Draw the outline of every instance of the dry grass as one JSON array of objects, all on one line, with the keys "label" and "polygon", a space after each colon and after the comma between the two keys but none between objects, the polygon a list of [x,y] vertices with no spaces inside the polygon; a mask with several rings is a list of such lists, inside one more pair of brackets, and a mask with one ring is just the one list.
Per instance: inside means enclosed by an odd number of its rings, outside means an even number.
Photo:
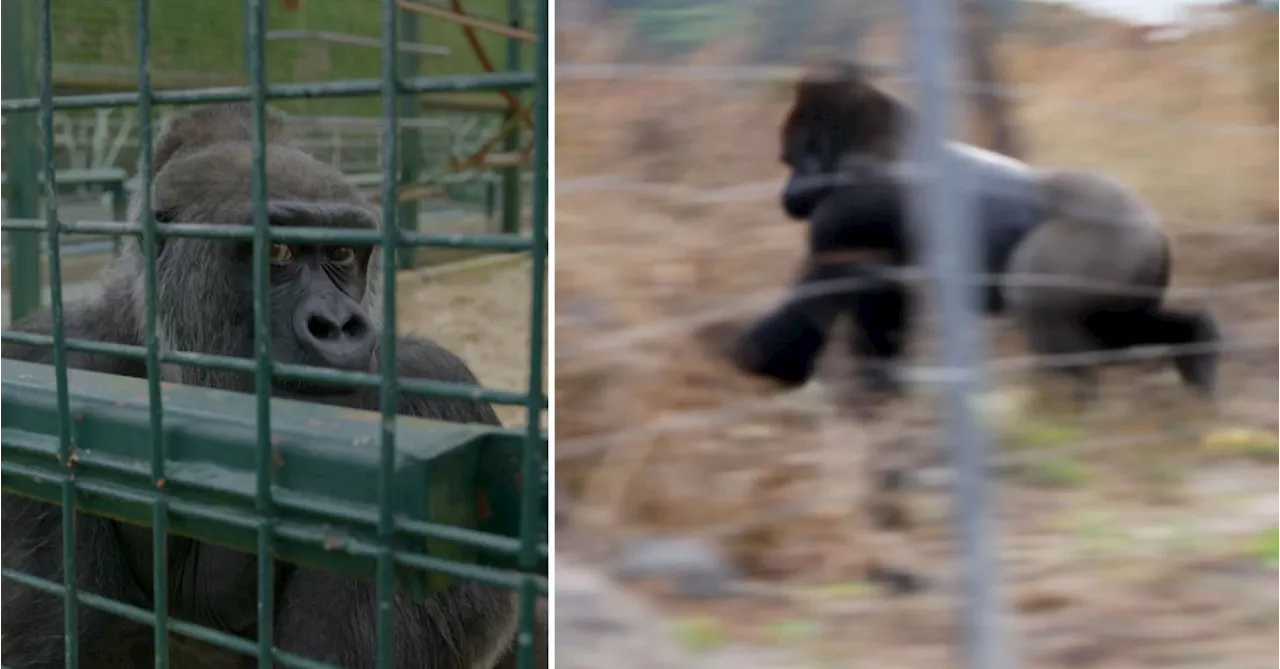
[{"label": "dry grass", "polygon": [[[1003,556],[1030,667],[1248,666],[1273,656],[1276,576],[1247,555],[1248,540],[1275,520],[1274,453],[1257,463],[1203,447],[1193,433],[1239,425],[1276,432],[1275,280],[1277,276],[1275,118],[1258,95],[1254,41],[1223,33],[1186,42],[1128,50],[1007,44],[1001,57],[1018,92],[1016,114],[1036,163],[1103,170],[1132,184],[1161,212],[1175,236],[1176,286],[1225,287],[1258,281],[1264,289],[1216,295],[1211,304],[1234,332],[1263,344],[1262,350],[1235,354],[1226,364],[1227,397],[1216,415],[1188,409],[1167,369],[1139,375],[1111,374],[1107,408],[1081,422],[1016,417],[1006,422],[1003,459],[1020,461],[999,486]],[[705,356],[679,321],[739,304],[748,296],[779,295],[801,255],[801,229],[784,222],[771,193],[760,199],[695,203],[651,193],[562,193],[556,196],[556,479],[576,501],[574,522],[606,542],[638,532],[683,531],[719,537],[754,579],[779,585],[787,596],[761,603],[699,606],[699,615],[730,616],[743,640],[761,642],[781,618],[814,617],[822,628],[803,652],[845,660],[855,651],[867,666],[937,667],[954,657],[952,604],[938,594],[906,602],[832,602],[815,593],[857,576],[866,554],[865,537],[851,531],[859,477],[853,453],[876,446],[928,458],[940,455],[937,416],[929,401],[908,401],[864,422],[837,418],[809,391],[776,398]],[[612,175],[699,189],[781,179],[775,131],[788,102],[774,88],[631,80],[557,83],[557,181]],[[908,540],[924,561],[939,569],[955,564],[941,494],[919,494],[913,499],[920,520]],[[560,60],[609,60],[602,37],[562,35]],[[732,64],[732,50],[699,55],[703,62]],[[1185,66],[1190,59],[1219,65],[1216,75]],[[1017,343],[1001,341],[999,355],[1019,355]],[[1141,442],[1105,448],[1107,440]]]},{"label": "dry grass", "polygon": [[[468,362],[484,387],[522,392],[528,388],[530,334],[530,266],[527,260],[515,263],[503,260],[482,259],[471,263],[469,268],[437,274],[430,271],[402,274],[398,288],[397,305],[400,331],[428,336],[455,352]],[[527,415],[523,407],[495,407],[505,426],[527,425]]]}]

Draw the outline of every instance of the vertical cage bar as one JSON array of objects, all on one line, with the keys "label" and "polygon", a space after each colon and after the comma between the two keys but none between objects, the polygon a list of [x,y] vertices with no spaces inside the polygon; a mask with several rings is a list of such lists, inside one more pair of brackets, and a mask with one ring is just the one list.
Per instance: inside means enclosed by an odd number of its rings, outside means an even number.
[{"label": "vertical cage bar", "polygon": [[[519,233],[521,202],[521,182],[519,165],[502,168],[502,200],[503,208],[502,231],[509,234]],[[504,151],[515,152],[519,150],[522,133],[518,121],[519,109],[510,109],[504,116],[504,125],[509,125],[510,129],[503,139]],[[510,71],[520,70],[521,65],[521,41],[514,38],[506,38],[505,68]],[[508,25],[519,30],[523,21],[523,0],[507,0]],[[518,100],[522,99],[521,91],[512,91],[513,97]]]},{"label": "vertical cage bar", "polygon": [[[4,122],[4,169],[7,173],[8,216],[33,219],[40,215],[38,202],[40,191],[37,178],[40,170],[36,161],[38,149],[33,143],[37,141],[36,113],[15,113],[6,115]],[[30,2],[2,2],[0,29],[3,33],[3,51],[4,73],[0,80],[4,99],[30,98],[32,70],[29,56],[32,52]],[[11,323],[39,309],[41,302],[41,240],[38,232],[9,231],[9,303]]]},{"label": "vertical cage bar", "polygon": [[258,570],[257,576],[258,650],[259,669],[269,669],[273,666],[272,653],[274,610],[272,545],[274,514],[270,475],[271,455],[271,419],[270,410],[272,366],[270,347],[269,233],[267,212],[266,131],[266,104],[265,33],[268,24],[265,0],[245,0],[248,44],[247,51],[251,95],[252,163],[253,275],[255,378],[256,413],[257,417],[256,508],[262,519],[257,536]]},{"label": "vertical cage bar", "polygon": [[[415,124],[408,124],[400,132],[399,142],[401,146],[399,183],[412,185],[420,179],[423,165],[422,134]],[[419,16],[413,12],[401,12],[398,17],[400,39],[408,44],[415,44],[420,41]],[[419,203],[417,198],[398,203],[399,224],[410,230],[417,230],[419,225]],[[423,56],[407,50],[398,57],[402,59],[400,75],[404,77],[418,76]],[[418,115],[421,97],[414,94],[404,94],[399,97],[399,113],[401,118],[412,118]],[[406,269],[414,267],[417,249],[409,247],[397,251],[399,267]]]},{"label": "vertical cage bar", "polygon": [[[548,108],[549,86],[549,0],[537,0],[538,41],[535,48],[534,129],[532,215],[532,285],[530,327],[530,370],[526,409],[527,422],[521,467],[520,534],[519,566],[527,575],[538,565],[536,523],[541,463],[537,446],[540,440],[544,369],[542,362],[545,332],[545,289],[548,240],[549,154],[550,149]],[[520,587],[520,622],[517,646],[517,666],[521,669],[534,669],[534,645],[533,632],[536,622],[534,582],[526,575]]]},{"label": "vertical cage bar", "polygon": [[144,288],[146,365],[149,403],[149,423],[152,440],[151,459],[152,484],[157,493],[153,506],[153,581],[155,624],[154,630],[155,662],[156,669],[164,669],[168,661],[168,588],[167,551],[168,499],[164,486],[166,449],[164,440],[157,315],[157,288],[156,269],[158,246],[152,202],[153,173],[152,154],[152,110],[150,68],[150,0],[137,0],[137,69],[139,96],[138,118],[139,122],[139,193]]},{"label": "vertical cage bar", "polygon": [[78,666],[77,564],[76,559],[74,458],[72,449],[61,273],[60,227],[58,219],[56,173],[54,150],[53,118],[52,15],[51,10],[52,0],[40,0],[39,5],[38,36],[39,90],[40,103],[39,120],[41,134],[43,165],[43,199],[50,268],[50,308],[53,343],[53,362],[55,369],[56,399],[59,416],[59,460],[68,468],[61,485],[63,562],[65,667],[73,669]]},{"label": "vertical cage bar", "polygon": [[398,8],[395,0],[382,0],[381,28],[382,42],[382,99],[384,112],[382,170],[382,239],[383,327],[379,366],[380,372],[381,443],[378,488],[379,517],[378,522],[379,550],[377,560],[376,586],[378,613],[377,620],[378,668],[387,669],[393,665],[393,604],[395,580],[393,556],[394,520],[393,516],[395,443],[398,400],[396,290],[397,254],[401,237],[397,219],[395,171],[398,163],[398,98],[399,94],[397,20]]},{"label": "vertical cage bar", "polygon": [[[123,180],[111,182],[109,187],[112,216],[112,221],[124,221],[127,216],[128,203]],[[122,237],[115,234],[112,238],[112,247],[113,257],[119,257],[122,247]],[[147,151],[141,151],[140,156],[146,155]],[[149,146],[142,143],[140,138],[139,146]],[[150,119],[148,117],[148,133]],[[146,104],[150,104],[149,98]],[[140,100],[140,110],[142,104]],[[148,201],[147,206],[151,205]],[[142,123],[140,119],[140,128]]]},{"label": "vertical cage bar", "polygon": [[972,284],[977,253],[972,230],[974,223],[969,175],[955,164],[956,156],[946,147],[953,111],[946,85],[950,75],[946,67],[955,61],[956,0],[931,1],[916,0],[908,7],[911,50],[919,82],[918,123],[912,149],[922,176],[912,199],[916,215],[924,215],[930,273],[936,283],[940,302],[945,392],[946,432],[952,436],[952,456],[957,472],[955,522],[961,536],[965,604],[959,615],[963,618],[965,666],[974,669],[1001,669],[1012,666],[1002,636],[1002,618],[995,598],[997,571],[992,549],[995,544],[985,487],[988,440],[972,411],[970,399],[981,390],[983,343],[976,314],[978,292]]}]

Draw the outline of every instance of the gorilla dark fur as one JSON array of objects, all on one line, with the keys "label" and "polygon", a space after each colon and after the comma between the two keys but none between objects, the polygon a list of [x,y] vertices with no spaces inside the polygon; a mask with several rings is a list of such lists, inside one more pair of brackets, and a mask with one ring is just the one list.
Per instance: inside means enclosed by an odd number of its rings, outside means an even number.
[{"label": "gorilla dark fur", "polygon": [[[797,284],[797,293],[743,334],[734,345],[733,357],[740,370],[794,386],[808,380],[833,320],[846,313],[855,320],[853,350],[864,357],[863,373],[868,384],[885,389],[897,388],[887,368],[904,353],[911,299],[899,270],[916,262],[916,231],[908,213],[909,188],[895,169],[911,119],[906,107],[865,82],[854,66],[837,63],[814,68],[799,84],[794,105],[784,124],[782,161],[792,169],[783,196],[783,207],[792,218],[809,219],[809,256]],[[1011,314],[1022,329],[1033,352],[1040,355],[1078,354],[1148,345],[1207,345],[1174,355],[1175,366],[1185,384],[1209,396],[1216,386],[1218,328],[1207,312],[1170,310],[1162,305],[1171,270],[1170,244],[1156,217],[1135,194],[1115,180],[1089,172],[1041,169],[971,146],[953,143],[949,148],[973,186],[982,272],[999,278],[982,291],[981,302],[987,314]],[[1090,396],[1095,386],[1092,366],[1044,361],[1042,366],[1066,372],[1077,380],[1080,399]],[[815,293],[819,283],[841,280],[860,283],[857,287]]]},{"label": "gorilla dark fur", "polygon": [[[375,371],[380,327],[380,301],[376,296],[379,256],[375,249],[275,244],[271,250],[271,354],[276,361]],[[251,358],[253,337],[252,256],[249,242],[170,238],[162,241],[157,258],[158,338],[165,349]],[[250,115],[245,104],[203,107],[178,119],[157,143],[153,206],[159,220],[215,225],[249,223],[251,170]],[[461,581],[423,604],[396,598],[394,664],[400,668],[471,669],[492,666],[511,650],[517,618],[511,591]],[[274,643],[287,651],[343,667],[362,668],[374,665],[376,604],[373,584],[340,574],[280,564],[276,568]],[[250,639],[256,638],[256,556],[172,536],[168,541],[170,615]],[[269,213],[273,224],[374,229],[380,224],[377,211],[344,182],[341,174],[284,142],[279,118],[271,117],[267,158]],[[80,590],[148,608],[153,603],[151,530],[78,513],[76,520],[78,585]],[[105,278],[101,297],[64,307],[67,337],[134,345],[144,344],[142,250],[133,242]],[[64,665],[62,599],[8,582],[3,587],[3,665],[17,669],[53,669]],[[59,582],[62,578],[61,509],[7,493],[3,497],[3,566]],[[81,666],[92,669],[135,668],[153,663],[152,629],[82,605],[78,613]],[[429,340],[399,337],[397,370],[402,375],[473,384],[477,380],[462,359]],[[403,397],[399,413],[453,421],[498,425],[497,416],[487,403]],[[255,666],[257,661],[172,634],[170,665],[190,668]],[[377,409],[378,391],[277,383],[278,394],[356,408]],[[252,392],[251,375],[172,366],[163,371],[169,381]],[[70,354],[70,367],[145,378],[144,362],[102,355]],[[3,357],[49,363],[50,348],[4,344]],[[50,318],[47,310],[16,323],[15,331],[50,333]],[[139,203],[134,201],[132,218],[137,221]]]}]

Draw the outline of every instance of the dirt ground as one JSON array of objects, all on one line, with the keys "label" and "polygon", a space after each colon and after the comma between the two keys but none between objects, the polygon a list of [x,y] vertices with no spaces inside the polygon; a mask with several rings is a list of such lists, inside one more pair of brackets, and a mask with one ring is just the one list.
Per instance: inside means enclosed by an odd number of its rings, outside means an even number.
[{"label": "dirt ground", "polygon": [[[466,360],[484,387],[521,392],[527,391],[529,375],[530,319],[530,262],[509,257],[493,256],[460,263],[441,271],[431,269],[401,274],[398,286],[397,305],[400,331],[428,336],[449,348]],[[496,407],[505,426],[527,425],[527,413],[522,407]],[[545,349],[542,364],[546,364]]]},{"label": "dirt ground", "polygon": [[[949,469],[935,399],[929,391],[856,419],[832,410],[822,384],[780,397],[739,378],[692,343],[699,326],[757,313],[780,295],[801,255],[802,231],[777,212],[777,128],[788,101],[774,88],[655,79],[557,82],[555,481],[571,511],[557,530],[557,559],[575,577],[557,588],[557,658],[569,667],[838,666],[943,667],[959,664],[958,550],[950,526]],[[1273,665],[1277,620],[1277,254],[1275,116],[1262,105],[1254,77],[1250,37],[1231,34],[1134,49],[1008,44],[1002,60],[1019,92],[1014,109],[1035,163],[1105,170],[1134,187],[1158,210],[1173,237],[1176,269],[1171,301],[1210,307],[1229,331],[1222,400],[1212,409],[1188,400],[1165,363],[1109,372],[1102,403],[1082,417],[1033,411],[1020,404],[1029,377],[1014,370],[1025,351],[1004,325],[991,323],[992,393],[981,406],[998,444],[994,497],[1005,624],[1024,667],[1260,667]],[[917,596],[892,598],[858,580],[873,551],[858,524],[862,458],[870,451],[904,458],[933,483],[908,495],[912,527],[894,540],[938,585]],[[674,599],[647,585],[622,589],[601,579],[615,550],[631,537],[675,534],[704,538],[731,555],[752,595],[696,603]],[[584,50],[613,41],[578,35],[560,37],[561,61],[609,62],[611,53]],[[695,65],[735,64],[729,48],[692,59]],[[923,335],[914,355],[923,362],[936,342]],[[620,612],[606,624],[588,622],[605,610]]]}]

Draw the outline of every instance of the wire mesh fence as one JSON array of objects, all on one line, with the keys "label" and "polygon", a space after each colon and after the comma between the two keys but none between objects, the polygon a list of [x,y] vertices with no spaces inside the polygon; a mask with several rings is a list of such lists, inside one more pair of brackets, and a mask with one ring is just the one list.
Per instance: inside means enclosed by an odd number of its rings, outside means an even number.
[{"label": "wire mesh fence", "polygon": [[[1269,666],[1275,615],[1277,299],[1274,78],[1274,15],[1255,8],[1217,8],[1173,22],[1110,3],[970,4],[765,2],[564,2],[557,17],[556,343],[557,661],[559,666],[758,666],[1033,667]],[[891,167],[911,185],[924,256],[897,274],[919,298],[907,361],[901,364],[906,396],[890,400],[865,390],[838,323],[812,381],[792,391],[746,376],[724,356],[724,341],[787,300],[795,300],[811,224],[786,220],[782,129],[804,64],[831,57],[859,62],[874,87],[893,93],[911,109],[919,143]],[[980,318],[967,309],[966,285],[1043,286],[1149,296],[1152,290],[1099,273],[1091,283],[965,269],[966,188],[940,147],[947,139],[1011,153],[1037,169],[1073,169],[1109,175],[1137,193],[1170,238],[1173,277],[1166,304],[1210,310],[1224,331],[1222,342],[1059,355],[1056,363],[1107,362],[1098,396],[1082,409],[1054,401],[1061,389],[1012,318]],[[1221,353],[1219,397],[1207,404],[1182,387],[1170,359],[1205,351]],[[849,291],[850,282],[810,290]]]},{"label": "wire mesh fence", "polygon": [[[355,17],[374,18],[373,64],[354,80],[273,79],[268,64],[268,2],[253,0],[202,16],[226,33],[212,42],[242,45],[215,62],[243,62],[245,86],[157,86],[160,67],[200,64],[194,52],[169,53],[174,3],[100,3],[80,9],[128,14],[132,79],[117,92],[68,91],[59,76],[57,47],[72,32],[78,49],[93,47],[88,21],[66,19],[75,3],[6,3],[4,99],[8,310],[15,321],[3,332],[4,665],[47,666],[536,666],[537,598],[545,594],[547,568],[544,344],[547,213],[548,8],[509,3],[508,26],[531,25],[505,46],[512,55],[503,71],[433,76],[408,71],[399,53],[412,10],[390,0]],[[420,149],[412,122],[402,129],[401,113],[424,93],[496,91],[522,104],[530,128],[531,214],[523,227],[513,210],[502,234],[456,235],[422,231],[406,224],[403,188],[419,185],[400,154]],[[526,347],[526,359],[494,373],[410,332],[440,336],[442,316],[477,317],[437,308],[425,324],[399,253],[431,245],[523,255],[525,310],[471,327],[513,329],[503,348]],[[118,202],[124,184],[119,174],[82,175],[59,169],[55,114],[58,110],[136,108],[138,168],[127,220],[67,220],[59,187],[105,183]],[[370,201],[336,170],[287,142],[269,100],[372,98],[379,113],[378,196]],[[123,238],[125,248],[90,296],[64,292],[63,243],[75,233]],[[157,107],[193,105],[160,132],[153,125]],[[486,290],[512,291],[510,280],[460,288],[480,302]],[[505,389],[481,386],[479,377],[517,378]],[[493,404],[519,410],[505,428]]]}]

